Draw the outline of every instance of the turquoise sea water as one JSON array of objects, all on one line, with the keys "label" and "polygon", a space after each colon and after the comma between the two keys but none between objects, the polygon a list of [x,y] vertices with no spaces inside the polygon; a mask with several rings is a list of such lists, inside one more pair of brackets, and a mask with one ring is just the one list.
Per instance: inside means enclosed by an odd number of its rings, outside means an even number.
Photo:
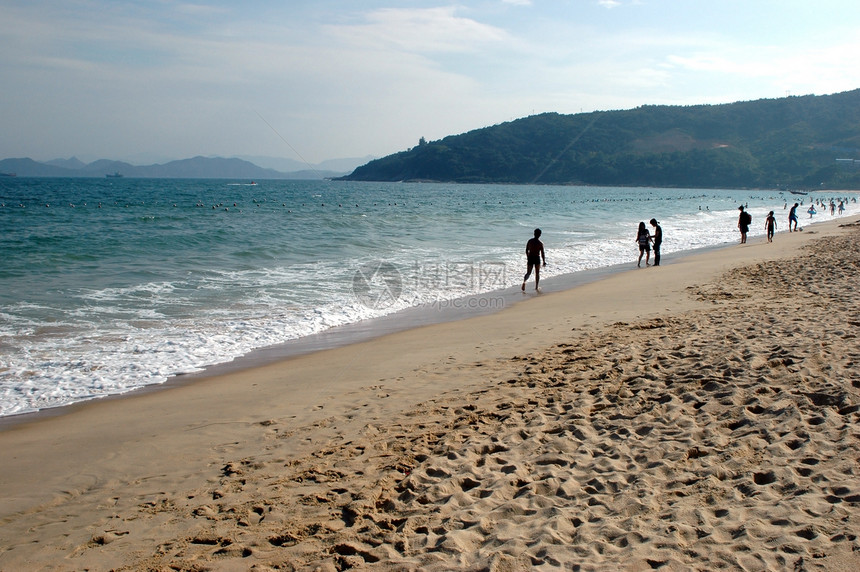
[{"label": "turquoise sea water", "polygon": [[[519,288],[524,270],[524,245],[535,227],[542,228],[548,264],[541,277],[545,284],[562,275],[619,264],[635,264],[638,252],[634,242],[637,223],[656,216],[664,230],[664,263],[671,263],[672,253],[737,241],[737,205],[748,204],[754,218],[750,236],[763,235],[766,211],[775,209],[781,232],[785,230],[786,209],[795,199],[830,198],[836,194],[821,192],[804,197],[768,191],[332,182],[116,179],[11,179],[0,180],[0,407],[0,415],[10,415],[123,392],[225,362],[258,349],[290,342],[333,327],[369,320],[409,308],[462,299],[472,294]],[[857,203],[848,201],[846,215],[858,213]],[[808,221],[805,207],[799,208],[801,225]],[[820,211],[816,219],[832,217]]]}]

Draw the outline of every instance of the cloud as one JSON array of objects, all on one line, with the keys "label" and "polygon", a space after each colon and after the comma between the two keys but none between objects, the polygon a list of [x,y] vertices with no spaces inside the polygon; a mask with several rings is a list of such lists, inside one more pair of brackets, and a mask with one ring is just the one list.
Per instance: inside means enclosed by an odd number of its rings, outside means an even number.
[{"label": "cloud", "polygon": [[821,94],[853,89],[860,85],[860,69],[852,65],[846,65],[846,54],[860,53],[860,39],[829,45],[816,41],[807,42],[799,39],[790,46],[762,45],[738,45],[727,42],[720,45],[702,46],[681,55],[675,53],[667,55],[662,67],[673,76],[695,74],[691,77],[709,77],[711,82],[720,80],[726,83],[755,82],[768,84],[774,95],[782,95],[786,91],[798,94],[816,93]]},{"label": "cloud", "polygon": [[457,7],[441,7],[424,9],[405,9],[393,8],[376,10],[365,15],[363,23],[334,26],[328,26],[329,32],[345,41],[357,46],[405,50],[411,52],[444,52],[453,53],[472,52],[483,46],[501,43],[508,39],[508,35],[504,30],[467,18],[457,16]]},{"label": "cloud", "polygon": [[[439,5],[431,0],[406,3],[383,2],[384,8],[362,8],[348,2],[252,2],[241,7],[195,0],[128,2],[46,0],[40,3],[12,0],[4,8],[4,25],[0,30],[0,116],[11,136],[0,142],[0,156],[86,154],[121,156],[147,150],[178,157],[200,154],[273,154],[272,146],[285,146],[258,117],[258,112],[308,160],[393,152],[415,145],[421,135],[431,140],[543,111],[564,113],[633,107],[646,103],[694,104],[808,93],[832,93],[860,86],[860,66],[853,65],[860,34],[848,24],[810,28],[806,33],[766,33],[753,17],[729,27],[722,11],[704,15],[687,5],[636,11],[632,18],[607,18],[605,9],[637,7],[637,0],[543,3],[521,0]],[[824,18],[818,9],[809,15]]]},{"label": "cloud", "polygon": [[205,4],[191,3],[176,3],[173,7],[174,13],[189,15],[197,17],[204,16],[221,15],[229,13],[227,9]]},{"label": "cloud", "polygon": [[[99,146],[116,155],[133,153],[134,147],[155,149],[167,155],[251,153],[269,152],[282,143],[273,139],[255,113],[260,112],[293,145],[312,160],[366,153],[392,152],[415,144],[421,135],[433,139],[495,122],[495,115],[485,103],[477,80],[449,63],[480,57],[511,40],[503,30],[460,15],[456,8],[388,9],[341,15],[341,24],[311,25],[284,17],[255,22],[252,34],[241,33],[246,23],[191,4],[171,5],[172,21],[127,11],[110,11],[95,19],[83,13],[53,13],[37,19],[21,13],[20,27],[0,33],[17,37],[2,44],[18,48],[3,53],[4,69],[0,69],[0,81],[20,87],[0,104],[0,110],[12,132],[28,133],[34,147],[56,139],[73,140],[84,124],[90,136],[78,142],[72,153],[106,153],[83,146]],[[61,85],[63,98],[53,96]],[[40,155],[23,149],[15,153]]]}]

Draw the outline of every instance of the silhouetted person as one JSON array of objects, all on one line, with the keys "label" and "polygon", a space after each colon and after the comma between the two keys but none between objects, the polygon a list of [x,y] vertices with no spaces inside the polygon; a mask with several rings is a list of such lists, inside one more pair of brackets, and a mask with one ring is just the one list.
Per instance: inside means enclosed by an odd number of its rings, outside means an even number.
[{"label": "silhouetted person", "polygon": [[657,220],[653,218],[650,220],[650,224],[654,227],[654,233],[652,237],[654,254],[654,266],[660,266],[661,254],[660,250],[662,241],[662,229]]},{"label": "silhouetted person", "polygon": [[646,266],[650,266],[650,243],[651,237],[646,227],[644,222],[640,222],[637,233],[636,241],[639,247],[640,252],[637,267],[641,266],[641,259],[643,254],[647,254],[646,259]]},{"label": "silhouetted person", "polygon": [[740,206],[738,209],[740,213],[738,221],[738,227],[740,231],[741,235],[741,239],[740,243],[742,244],[746,243],[747,238],[747,234],[749,230],[749,226],[751,222],[751,215],[744,211],[744,207]]},{"label": "silhouetted person", "polygon": [[774,215],[774,211],[770,211],[766,218],[765,225],[766,230],[767,234],[767,241],[771,243],[777,226],[777,224]]},{"label": "silhouetted person", "polygon": [[534,230],[534,237],[528,241],[525,249],[525,253],[527,258],[527,271],[524,277],[521,291],[525,291],[526,282],[534,269],[535,274],[535,291],[539,290],[540,270],[541,262],[546,266],[544,247],[542,243],[539,239],[542,233],[539,228]]}]

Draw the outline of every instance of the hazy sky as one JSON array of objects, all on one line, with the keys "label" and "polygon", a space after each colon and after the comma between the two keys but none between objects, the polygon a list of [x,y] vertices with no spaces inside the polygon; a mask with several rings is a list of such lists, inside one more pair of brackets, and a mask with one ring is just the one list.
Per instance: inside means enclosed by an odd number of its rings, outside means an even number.
[{"label": "hazy sky", "polygon": [[860,88],[860,2],[856,0],[483,0],[245,0],[237,1],[109,0],[0,0],[0,158],[28,156],[40,160],[76,155],[83,160],[106,158],[148,162],[204,155],[264,155],[316,162],[333,158],[387,155],[416,145],[420,137],[430,140],[547,111],[563,113],[630,108],[645,104],[717,103],[808,94],[821,95]]}]

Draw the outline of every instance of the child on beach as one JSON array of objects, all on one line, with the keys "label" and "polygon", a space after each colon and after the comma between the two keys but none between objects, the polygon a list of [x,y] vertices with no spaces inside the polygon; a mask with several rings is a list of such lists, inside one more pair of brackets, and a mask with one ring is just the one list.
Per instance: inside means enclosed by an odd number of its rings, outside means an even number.
[{"label": "child on beach", "polygon": [[528,241],[525,250],[527,261],[527,271],[524,277],[521,290],[525,291],[526,282],[531,274],[533,269],[535,273],[535,290],[539,292],[540,268],[542,260],[544,266],[546,265],[544,249],[543,245],[539,238],[542,232],[539,228],[534,230],[534,237]]},{"label": "child on beach", "polygon": [[646,259],[646,266],[650,266],[650,243],[651,237],[644,222],[640,222],[639,225],[636,240],[638,244],[640,253],[638,258],[637,267],[641,267],[641,259],[643,254],[647,254]]},{"label": "child on beach", "polygon": [[767,233],[767,238],[768,242],[772,242],[773,237],[777,224],[774,215],[774,211],[770,211],[767,217],[765,222],[765,226]]}]

